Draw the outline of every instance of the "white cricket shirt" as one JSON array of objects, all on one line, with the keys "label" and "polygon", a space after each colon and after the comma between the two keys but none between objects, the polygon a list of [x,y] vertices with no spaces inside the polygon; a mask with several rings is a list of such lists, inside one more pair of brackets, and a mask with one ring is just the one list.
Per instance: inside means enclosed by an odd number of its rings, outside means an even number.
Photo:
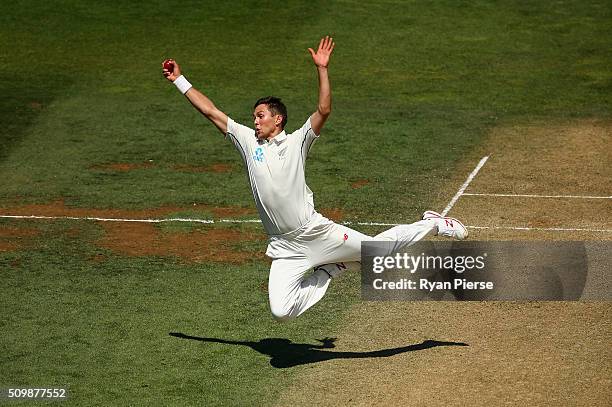
[{"label": "white cricket shirt", "polygon": [[246,165],[250,184],[256,205],[265,230],[270,235],[284,234],[298,229],[307,223],[315,214],[312,192],[306,184],[305,179],[305,163],[308,152],[311,146],[318,137],[311,128],[310,117],[301,128],[290,134],[282,132],[270,140],[258,140],[254,130],[238,123],[228,118],[227,133],[241,155]]}]

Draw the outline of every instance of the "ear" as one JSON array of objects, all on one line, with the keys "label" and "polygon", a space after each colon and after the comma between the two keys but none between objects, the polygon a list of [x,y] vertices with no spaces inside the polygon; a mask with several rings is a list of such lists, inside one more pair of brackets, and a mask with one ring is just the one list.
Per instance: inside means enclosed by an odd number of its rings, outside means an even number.
[{"label": "ear", "polygon": [[283,117],[282,115],[275,115],[275,124],[276,126],[280,126],[282,125]]}]

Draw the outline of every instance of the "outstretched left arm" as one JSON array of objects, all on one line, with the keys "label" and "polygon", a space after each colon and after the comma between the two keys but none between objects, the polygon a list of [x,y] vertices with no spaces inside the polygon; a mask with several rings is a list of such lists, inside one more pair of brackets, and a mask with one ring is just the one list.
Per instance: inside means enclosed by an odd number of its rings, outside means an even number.
[{"label": "outstretched left arm", "polygon": [[318,49],[316,52],[311,48],[308,49],[317,68],[319,84],[319,97],[317,110],[310,116],[312,128],[315,134],[319,135],[322,129],[324,124],[331,112],[331,88],[328,73],[328,66],[331,55],[335,45],[331,37],[327,36],[321,39]]}]

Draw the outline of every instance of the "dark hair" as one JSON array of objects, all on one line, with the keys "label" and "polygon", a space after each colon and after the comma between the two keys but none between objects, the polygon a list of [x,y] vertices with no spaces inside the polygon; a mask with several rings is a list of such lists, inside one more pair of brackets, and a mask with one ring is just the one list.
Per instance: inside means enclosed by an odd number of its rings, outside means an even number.
[{"label": "dark hair", "polygon": [[282,102],[280,98],[271,96],[266,96],[268,97],[263,97],[257,100],[253,108],[254,110],[258,106],[262,104],[267,105],[268,109],[272,114],[276,115],[280,115],[283,117],[281,125],[284,130],[284,128],[288,119],[287,113],[287,109],[283,102]]}]

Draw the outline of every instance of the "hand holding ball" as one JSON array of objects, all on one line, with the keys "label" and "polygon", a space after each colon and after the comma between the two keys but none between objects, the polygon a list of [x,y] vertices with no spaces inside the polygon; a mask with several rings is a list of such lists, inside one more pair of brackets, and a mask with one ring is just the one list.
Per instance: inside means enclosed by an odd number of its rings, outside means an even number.
[{"label": "hand holding ball", "polygon": [[173,73],[174,69],[174,62],[173,64],[172,60],[165,60],[163,63],[163,68],[169,71],[169,73]]},{"label": "hand holding ball", "polygon": [[162,66],[163,70],[162,71],[163,76],[169,81],[174,82],[177,78],[181,76],[180,70],[180,66],[176,62],[174,59],[167,59],[163,61]]},{"label": "hand holding ball", "polygon": [[162,62],[162,73],[165,78],[176,86],[183,95],[190,89],[193,87],[187,80],[183,75],[182,77],[180,66],[172,59],[167,59]]}]

